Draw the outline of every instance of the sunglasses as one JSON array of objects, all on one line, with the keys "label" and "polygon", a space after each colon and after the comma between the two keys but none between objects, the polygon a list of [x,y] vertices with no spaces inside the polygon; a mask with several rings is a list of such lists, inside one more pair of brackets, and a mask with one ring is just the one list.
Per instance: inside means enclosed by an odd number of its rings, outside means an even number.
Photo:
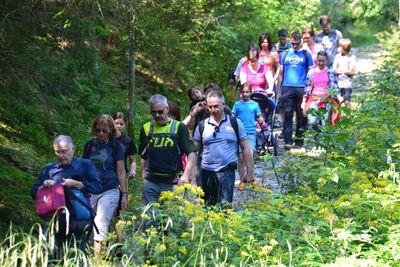
[{"label": "sunglasses", "polygon": [[300,41],[296,43],[292,42],[291,45],[294,46],[299,46],[301,43],[301,41]]},{"label": "sunglasses", "polygon": [[160,109],[162,110],[152,110],[150,111],[151,115],[155,116],[156,114],[161,115],[164,113],[165,109]]},{"label": "sunglasses", "polygon": [[221,132],[220,131],[220,130],[219,126],[215,126],[214,128],[213,137],[216,138],[217,133]]}]

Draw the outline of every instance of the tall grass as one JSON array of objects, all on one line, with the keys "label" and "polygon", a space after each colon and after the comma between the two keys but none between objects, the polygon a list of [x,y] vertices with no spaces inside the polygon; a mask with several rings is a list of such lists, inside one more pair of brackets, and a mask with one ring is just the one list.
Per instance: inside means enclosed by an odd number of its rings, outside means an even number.
[{"label": "tall grass", "polygon": [[49,231],[45,231],[40,224],[35,224],[28,233],[18,230],[14,227],[10,226],[7,236],[0,244],[0,266],[19,266],[23,267],[40,266],[82,266],[84,267],[91,266],[90,258],[83,252],[78,247],[74,240],[72,244],[66,243],[61,247],[57,247],[54,232],[54,227],[48,227]]}]

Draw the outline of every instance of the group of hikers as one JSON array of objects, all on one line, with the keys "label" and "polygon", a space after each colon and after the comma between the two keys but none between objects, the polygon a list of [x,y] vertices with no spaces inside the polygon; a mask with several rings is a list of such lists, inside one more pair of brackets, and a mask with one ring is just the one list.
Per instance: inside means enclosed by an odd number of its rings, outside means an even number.
[{"label": "group of hikers", "polygon": [[[302,33],[294,32],[289,35],[286,29],[278,30],[278,43],[273,45],[270,34],[261,34],[258,44],[249,45],[247,55],[240,60],[235,72],[235,80],[241,84],[239,98],[231,110],[226,104],[225,97],[215,83],[208,83],[202,91],[199,86],[191,86],[187,92],[191,102],[188,115],[182,120],[179,107],[160,93],[149,98],[150,113],[153,119],[140,128],[139,146],[137,150],[133,140],[124,133],[126,120],[122,112],[97,117],[91,126],[92,139],[84,145],[82,158],[74,156],[75,144],[69,136],[61,135],[55,138],[53,144],[58,161],[45,165],[31,191],[32,198],[36,198],[38,190],[60,184],[67,188],[77,188],[87,196],[95,214],[93,222],[88,226],[93,227],[94,253],[97,258],[102,253],[112,220],[116,212],[128,209],[128,186],[127,177],[136,177],[136,154],[141,156],[140,166],[143,180],[142,200],[144,205],[158,202],[161,192],[174,190],[175,186],[191,183],[202,188],[206,205],[220,205],[222,209],[232,208],[236,168],[240,177],[239,190],[244,190],[247,184],[256,189],[259,185],[255,182],[253,156],[256,145],[256,135],[272,121],[261,109],[259,104],[251,99],[251,94],[258,92],[266,95],[269,106],[279,110],[278,117],[283,126],[284,149],[303,145],[303,134],[306,128],[307,116],[303,113],[309,109],[324,109],[324,119],[308,114],[308,123],[322,126],[331,117],[332,101],[350,103],[351,80],[355,72],[355,56],[350,54],[351,40],[342,38],[340,31],[331,28],[331,20],[327,15],[320,18],[321,31],[315,34],[311,27],[305,28]],[[60,243],[74,237],[83,251],[89,227],[57,234]],[[58,218],[65,231],[67,214],[64,214]],[[292,134],[294,112],[297,117],[295,139]],[[329,87],[338,91],[337,95],[330,95]]]}]

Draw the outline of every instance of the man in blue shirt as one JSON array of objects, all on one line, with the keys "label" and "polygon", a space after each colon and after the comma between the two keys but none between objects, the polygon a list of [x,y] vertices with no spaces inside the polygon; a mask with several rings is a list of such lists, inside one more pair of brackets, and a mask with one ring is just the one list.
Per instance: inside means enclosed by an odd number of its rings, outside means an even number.
[{"label": "man in blue shirt", "polygon": [[[249,147],[245,130],[242,123],[234,117],[227,115],[224,110],[225,104],[225,97],[218,91],[212,91],[207,94],[206,101],[211,116],[203,121],[204,125],[203,132],[200,131],[200,127],[196,127],[193,139],[198,150],[202,147],[202,161],[201,166],[202,186],[206,203],[210,205],[220,204],[224,208],[231,208],[232,204],[235,178],[235,171],[237,164],[238,156],[237,158],[238,146],[242,148],[244,160],[247,170],[244,179],[249,182],[254,181],[254,164],[252,155]],[[237,121],[237,135],[231,122],[231,118]]]},{"label": "man in blue shirt", "polygon": [[[57,183],[61,183],[64,187],[71,188],[78,188],[86,194],[96,194],[102,192],[102,187],[95,167],[90,160],[74,157],[75,146],[71,138],[65,135],[59,135],[53,142],[54,151],[57,157],[58,161],[47,164],[42,170],[37,180],[31,190],[31,196],[36,200],[36,194],[39,188],[44,187],[49,187]],[[84,252],[86,240],[85,241],[86,234],[84,228],[82,231],[74,232],[69,231],[68,235],[66,235],[66,228],[65,219],[59,216],[60,226],[58,231],[56,234],[57,245],[61,246],[67,239],[72,241],[75,236],[79,246]],[[48,224],[48,221],[44,223]]]},{"label": "man in blue shirt", "polygon": [[310,67],[313,67],[312,55],[307,51],[303,50],[301,41],[302,37],[300,33],[296,32],[293,32],[290,39],[291,47],[290,49],[282,53],[280,59],[279,72],[282,73],[283,80],[281,89],[278,93],[278,98],[282,107],[284,108],[285,114],[285,118],[283,128],[283,133],[285,144],[285,149],[289,149],[293,147],[293,140],[292,136],[293,128],[293,114],[295,110],[297,115],[295,146],[303,146],[303,136],[307,122],[305,117],[301,108],[302,99],[304,94],[304,89],[306,85],[306,76]]}]

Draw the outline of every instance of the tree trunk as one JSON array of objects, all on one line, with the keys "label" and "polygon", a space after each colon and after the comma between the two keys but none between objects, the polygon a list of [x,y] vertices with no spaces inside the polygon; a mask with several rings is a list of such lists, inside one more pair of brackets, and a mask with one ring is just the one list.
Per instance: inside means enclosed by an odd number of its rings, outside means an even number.
[{"label": "tree trunk", "polygon": [[129,49],[129,77],[128,100],[128,130],[130,135],[133,136],[134,115],[134,111],[135,81],[135,56],[134,37],[135,39],[134,33],[132,13],[133,9],[132,11],[133,6],[131,4],[131,8],[128,12],[129,28],[129,40],[130,44]]}]

